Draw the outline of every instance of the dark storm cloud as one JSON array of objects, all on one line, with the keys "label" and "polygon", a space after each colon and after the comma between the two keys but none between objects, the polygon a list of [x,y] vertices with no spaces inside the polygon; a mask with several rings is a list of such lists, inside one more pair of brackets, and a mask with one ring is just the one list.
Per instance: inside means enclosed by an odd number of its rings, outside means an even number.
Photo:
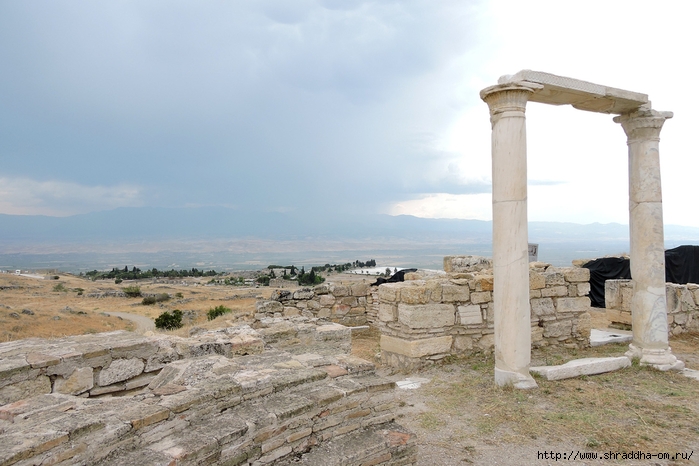
[{"label": "dark storm cloud", "polygon": [[[122,191],[128,187],[130,205],[226,204],[263,209],[304,209],[309,205],[373,205],[421,192],[483,192],[479,181],[469,182],[446,168],[456,155],[413,144],[415,133],[435,134],[452,116],[455,109],[431,97],[432,90],[454,84],[440,79],[438,72],[452,60],[466,53],[474,40],[467,2],[266,0],[230,2],[3,2],[0,6],[0,102],[0,178],[52,184],[47,193],[77,185],[91,187],[86,192]],[[113,204],[124,195],[109,196]]]}]

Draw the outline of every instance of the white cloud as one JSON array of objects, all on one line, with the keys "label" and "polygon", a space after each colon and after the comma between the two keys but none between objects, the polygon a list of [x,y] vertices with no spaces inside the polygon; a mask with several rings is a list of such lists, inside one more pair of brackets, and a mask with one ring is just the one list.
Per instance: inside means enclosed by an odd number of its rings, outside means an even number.
[{"label": "white cloud", "polygon": [[88,186],[70,182],[52,180],[46,181],[39,181],[28,178],[20,178],[0,177],[0,213],[18,215],[38,215],[65,216],[93,211],[105,210],[119,207],[138,206],[143,204],[140,187],[122,184],[112,186]]}]

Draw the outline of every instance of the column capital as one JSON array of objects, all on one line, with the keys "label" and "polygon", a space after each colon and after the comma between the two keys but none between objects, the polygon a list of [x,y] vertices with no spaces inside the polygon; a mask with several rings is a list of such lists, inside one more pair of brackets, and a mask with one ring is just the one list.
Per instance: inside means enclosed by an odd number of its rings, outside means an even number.
[{"label": "column capital", "polygon": [[491,118],[498,114],[510,111],[521,112],[525,112],[526,104],[531,94],[537,90],[542,89],[543,85],[535,83],[526,82],[518,82],[499,84],[485,88],[480,93],[481,99],[489,105]]},{"label": "column capital", "polygon": [[621,115],[614,117],[613,121],[622,125],[628,139],[628,144],[640,140],[659,140],[659,135],[665,121],[673,117],[673,112],[664,112],[648,109],[644,109],[630,113]]}]

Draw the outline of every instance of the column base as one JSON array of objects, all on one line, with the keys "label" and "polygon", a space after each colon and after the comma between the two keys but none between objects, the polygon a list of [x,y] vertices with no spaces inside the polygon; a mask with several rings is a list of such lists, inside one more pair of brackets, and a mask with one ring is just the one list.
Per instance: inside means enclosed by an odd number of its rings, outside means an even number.
[{"label": "column base", "polygon": [[495,367],[494,374],[495,372],[495,381],[497,385],[502,387],[507,386],[512,386],[518,389],[527,389],[538,388],[536,381],[528,373],[525,375],[518,372],[502,370]]},{"label": "column base", "polygon": [[641,365],[648,365],[662,371],[669,371],[667,370],[679,371],[684,369],[685,365],[683,361],[677,359],[671,352],[671,348],[661,349],[651,349],[638,347],[633,344],[629,344],[629,349],[624,355],[631,359],[638,358]]}]

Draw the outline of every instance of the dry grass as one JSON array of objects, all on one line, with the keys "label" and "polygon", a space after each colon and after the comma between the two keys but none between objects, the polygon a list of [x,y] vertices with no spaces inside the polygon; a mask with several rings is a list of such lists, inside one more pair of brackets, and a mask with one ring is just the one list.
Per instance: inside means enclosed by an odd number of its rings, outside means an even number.
[{"label": "dry grass", "polygon": [[[426,430],[440,429],[447,417],[457,417],[457,425],[465,426],[463,434],[485,440],[495,438],[511,444],[528,443],[539,438],[550,444],[571,443],[588,450],[688,451],[697,446],[699,435],[699,382],[677,373],[661,372],[636,364],[622,371],[559,381],[537,379],[538,389],[525,391],[496,387],[493,381],[493,357],[480,355],[456,360],[432,372],[436,378],[423,389],[429,411],[420,415],[419,425]],[[535,352],[534,358],[557,364],[576,358],[623,354],[627,347],[623,345],[610,345],[582,351],[551,350]],[[682,344],[687,345],[687,340],[697,337],[686,337]],[[695,353],[699,347],[694,343]]]}]

